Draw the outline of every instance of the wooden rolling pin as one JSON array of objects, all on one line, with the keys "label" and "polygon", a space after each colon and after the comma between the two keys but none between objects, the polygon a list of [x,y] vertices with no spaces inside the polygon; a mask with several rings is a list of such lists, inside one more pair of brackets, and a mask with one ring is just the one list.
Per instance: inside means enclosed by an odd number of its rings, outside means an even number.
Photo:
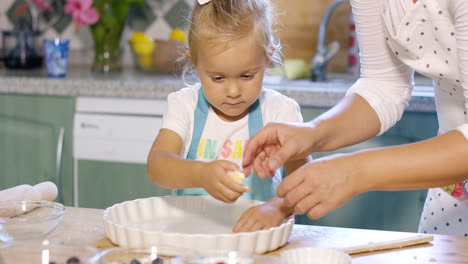
[{"label": "wooden rolling pin", "polygon": [[356,254],[360,253],[377,251],[381,250],[394,249],[406,247],[420,244],[427,243],[433,240],[433,235],[421,234],[405,238],[387,241],[385,242],[371,243],[363,245],[353,246],[339,249],[349,254]]}]

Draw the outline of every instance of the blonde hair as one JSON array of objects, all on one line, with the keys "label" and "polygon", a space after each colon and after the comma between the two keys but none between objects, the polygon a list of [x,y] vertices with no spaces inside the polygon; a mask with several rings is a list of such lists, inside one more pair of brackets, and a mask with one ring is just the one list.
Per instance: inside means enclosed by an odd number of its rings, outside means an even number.
[{"label": "blonde hair", "polygon": [[201,40],[216,40],[228,44],[230,40],[238,39],[253,34],[257,37],[260,45],[264,48],[265,54],[273,65],[282,63],[282,57],[280,41],[274,34],[273,28],[276,21],[276,15],[273,7],[269,0],[212,0],[206,4],[201,5],[196,2],[188,22],[186,49],[190,54],[190,59],[185,66],[184,73],[191,69],[197,62],[197,52]]}]

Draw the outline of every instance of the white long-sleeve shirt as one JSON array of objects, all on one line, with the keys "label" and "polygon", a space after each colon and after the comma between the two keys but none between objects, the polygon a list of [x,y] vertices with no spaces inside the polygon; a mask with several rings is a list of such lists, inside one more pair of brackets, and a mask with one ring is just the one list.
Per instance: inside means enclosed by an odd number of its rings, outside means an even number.
[{"label": "white long-sleeve shirt", "polygon": [[[376,112],[381,122],[381,134],[391,127],[400,119],[409,100],[414,85],[413,80],[414,70],[433,79],[435,97],[440,133],[456,129],[468,138],[468,0],[419,0],[414,4],[412,0],[351,0],[360,52],[361,66],[361,77],[347,92],[358,94],[366,100]],[[468,236],[468,180],[457,184],[443,187],[429,189],[419,225],[419,232]]]},{"label": "white long-sleeve shirt", "polygon": [[361,68],[361,78],[349,89],[348,93],[357,93],[365,99],[377,113],[381,123],[380,135],[395,124],[402,116],[404,109],[407,105],[413,88],[413,75],[415,70],[429,77],[434,80],[437,109],[441,134],[457,128],[468,140],[468,116],[466,112],[468,108],[468,0],[420,0],[414,5],[411,0],[351,0],[360,52]]}]

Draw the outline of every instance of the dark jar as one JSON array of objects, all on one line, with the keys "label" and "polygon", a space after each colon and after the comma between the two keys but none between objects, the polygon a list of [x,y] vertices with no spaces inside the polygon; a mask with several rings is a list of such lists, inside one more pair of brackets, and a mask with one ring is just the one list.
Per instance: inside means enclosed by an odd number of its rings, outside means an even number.
[{"label": "dark jar", "polygon": [[29,69],[38,68],[43,65],[43,52],[41,42],[38,40],[41,34],[28,30],[15,30],[11,31],[2,31],[2,56],[5,67],[12,69]]}]

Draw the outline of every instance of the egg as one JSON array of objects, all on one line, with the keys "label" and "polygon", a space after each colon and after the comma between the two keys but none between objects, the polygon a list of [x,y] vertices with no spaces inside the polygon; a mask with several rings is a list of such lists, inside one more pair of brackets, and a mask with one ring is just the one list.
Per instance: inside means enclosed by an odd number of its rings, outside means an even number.
[{"label": "egg", "polygon": [[238,171],[234,171],[229,173],[228,172],[228,176],[236,182],[240,184],[242,184],[242,183],[245,178],[245,174],[242,172]]}]

